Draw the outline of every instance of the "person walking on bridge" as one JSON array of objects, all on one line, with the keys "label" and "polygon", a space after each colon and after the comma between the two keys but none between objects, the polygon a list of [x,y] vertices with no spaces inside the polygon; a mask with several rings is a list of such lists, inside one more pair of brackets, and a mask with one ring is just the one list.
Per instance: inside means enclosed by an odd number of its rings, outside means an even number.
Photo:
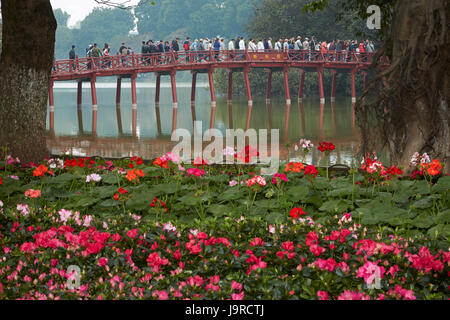
[{"label": "person walking on bridge", "polygon": [[188,36],[184,42],[183,47],[185,51],[186,55],[186,61],[188,62],[190,61],[189,56],[190,47],[191,43],[190,44],[190,39]]},{"label": "person walking on bridge", "polygon": [[283,40],[279,39],[275,44],[275,50],[280,51],[282,50],[282,45],[281,41]]},{"label": "person walking on bridge", "polygon": [[257,47],[256,44],[255,44],[253,39],[250,39],[249,42],[248,47],[248,51],[251,52],[255,52],[257,51]]},{"label": "person walking on bridge", "polygon": [[265,48],[264,44],[262,40],[259,40],[257,46],[258,53],[259,52],[264,52]]},{"label": "person walking on bridge", "polygon": [[76,70],[76,66],[74,62],[76,58],[75,45],[72,45],[72,49],[69,52],[69,59],[72,60],[73,64],[72,62],[72,69],[75,70]]},{"label": "person walking on bridge", "polygon": [[228,48],[229,54],[230,59],[232,60],[234,59],[235,43],[235,39],[231,39],[228,44]]}]

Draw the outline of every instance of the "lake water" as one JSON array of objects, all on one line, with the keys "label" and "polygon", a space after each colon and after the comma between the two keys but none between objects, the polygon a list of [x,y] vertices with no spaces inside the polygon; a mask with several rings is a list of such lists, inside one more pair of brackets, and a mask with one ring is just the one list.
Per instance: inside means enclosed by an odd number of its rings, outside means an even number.
[{"label": "lake water", "polygon": [[[98,156],[110,158],[118,158],[137,155],[149,160],[170,151],[177,142],[171,142],[172,118],[172,99],[170,83],[161,83],[160,110],[160,132],[158,129],[155,102],[155,83],[137,82],[137,117],[136,126],[133,131],[131,96],[130,84],[123,80],[122,84],[120,113],[116,109],[116,94],[115,83],[97,83],[98,112],[96,130],[92,132],[92,104],[89,83],[83,83],[82,114],[77,111],[77,91],[75,82],[55,82],[54,95],[55,106],[54,119],[54,127],[51,131],[48,110],[47,123],[47,145],[53,155],[70,154],[80,156]],[[336,148],[331,157],[332,163],[351,164],[359,144],[359,135],[354,120],[351,98],[337,98],[335,103],[330,103],[330,98],[326,99],[325,105],[320,105],[318,97],[306,98],[300,103],[295,99],[290,107],[288,123],[285,121],[287,108],[284,98],[272,98],[270,106],[266,105],[265,98],[254,97],[249,128],[257,129],[280,129],[280,157],[285,160],[302,157],[300,151],[295,152],[295,145],[302,138],[311,139],[316,147],[320,141],[334,142]],[[248,108],[246,97],[233,97],[230,117],[226,96],[217,96],[217,102],[215,118],[215,127],[224,133],[227,128],[246,130],[247,112]],[[178,109],[177,128],[184,128],[193,131],[193,114],[190,103],[191,83],[177,83]],[[211,106],[209,89],[206,83],[197,83],[195,113],[196,121],[202,121],[203,130],[207,130],[210,124]],[[320,164],[325,160],[315,147],[313,152],[307,159],[309,163]],[[290,141],[290,147],[285,146]]]}]

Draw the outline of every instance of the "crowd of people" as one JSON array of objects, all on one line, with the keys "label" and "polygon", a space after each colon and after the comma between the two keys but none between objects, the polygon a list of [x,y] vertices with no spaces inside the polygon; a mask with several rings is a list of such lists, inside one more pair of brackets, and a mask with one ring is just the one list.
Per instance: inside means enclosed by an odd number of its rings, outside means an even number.
[{"label": "crowd of people", "polygon": [[[215,51],[216,53],[222,51],[243,51],[248,50],[248,52],[284,51],[294,55],[295,51],[306,53],[302,58],[309,60],[316,59],[318,51],[323,54],[338,53],[343,55],[333,56],[333,59],[346,59],[350,53],[362,54],[375,52],[375,44],[371,41],[344,40],[318,41],[313,35],[310,40],[308,37],[302,38],[302,36],[282,39],[282,37],[275,41],[271,38],[263,39],[254,39],[250,38],[247,42],[241,35],[226,42],[224,38],[217,37],[213,39],[203,38],[192,40],[188,37],[182,42],[178,37],[171,42],[162,40],[156,41],[150,40],[142,42],[140,53],[149,55],[159,53],[173,52],[177,53],[182,50],[186,52],[197,51]],[[100,49],[95,42],[86,49],[86,57],[107,57],[111,56],[111,46],[105,42],[103,49]],[[134,52],[132,48],[123,43],[115,54],[123,56],[130,55]],[[75,59],[75,45],[69,53],[69,59]],[[194,59],[201,59],[203,55],[196,55]],[[189,61],[188,55],[185,61]]]}]

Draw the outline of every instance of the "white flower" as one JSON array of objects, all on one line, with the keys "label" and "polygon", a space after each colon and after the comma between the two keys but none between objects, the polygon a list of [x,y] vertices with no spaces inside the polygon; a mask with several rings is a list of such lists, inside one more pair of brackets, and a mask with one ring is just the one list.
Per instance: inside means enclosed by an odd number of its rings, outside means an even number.
[{"label": "white flower", "polygon": [[19,180],[19,177],[14,175],[9,175],[8,177],[14,180]]},{"label": "white flower", "polygon": [[107,221],[106,223],[105,220],[102,224],[102,227],[105,229],[109,228],[108,227]]},{"label": "white flower", "polygon": [[198,234],[198,230],[196,229],[193,230],[192,228],[190,231],[190,233],[195,236]]},{"label": "white flower", "polygon": [[60,216],[60,221],[65,223],[65,221],[66,223],[71,216],[72,214],[72,211],[64,209],[62,209],[58,212]]},{"label": "white flower", "polygon": [[309,151],[310,148],[314,147],[314,146],[310,140],[304,139],[300,139],[300,145],[304,150],[305,151]]},{"label": "white flower", "polygon": [[3,203],[0,199],[0,207],[3,207]]},{"label": "white flower", "polygon": [[229,186],[232,187],[238,184],[238,181],[234,180],[233,180],[229,182]]},{"label": "white flower", "polygon": [[88,227],[89,227],[92,220],[93,220],[92,216],[88,215],[86,215],[83,220],[83,226]]},{"label": "white flower", "polygon": [[93,173],[95,174],[88,175],[86,178],[86,182],[94,181],[97,182],[101,181],[101,176],[99,174]]},{"label": "white flower", "polygon": [[173,226],[171,222],[167,223],[163,225],[163,230],[172,231],[172,232],[176,232],[177,230],[175,226]]},{"label": "white flower", "polygon": [[275,232],[275,227],[271,225],[269,225],[269,233],[274,234],[275,234],[276,230]]},{"label": "white flower", "polygon": [[21,212],[20,213],[24,216],[26,216],[30,213],[29,206],[26,204],[18,204],[17,206],[17,210]]}]

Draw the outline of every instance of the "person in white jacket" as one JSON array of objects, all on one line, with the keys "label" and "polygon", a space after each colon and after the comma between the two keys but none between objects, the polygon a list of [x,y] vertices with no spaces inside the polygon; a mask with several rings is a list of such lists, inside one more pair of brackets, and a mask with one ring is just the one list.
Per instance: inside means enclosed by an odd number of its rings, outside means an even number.
[{"label": "person in white jacket", "polygon": [[228,50],[233,51],[231,50],[235,50],[235,46],[234,41],[236,40],[232,39],[231,39],[228,44]]},{"label": "person in white jacket", "polygon": [[258,53],[259,52],[264,52],[265,48],[264,49],[264,44],[262,40],[259,40],[257,46]]},{"label": "person in white jacket", "polygon": [[241,50],[245,51],[245,42],[243,37],[240,38],[239,46],[239,50]]},{"label": "person in white jacket", "polygon": [[268,41],[268,45],[270,50],[274,49],[273,48],[272,43],[272,38],[269,38]]},{"label": "person in white jacket", "polygon": [[251,40],[250,38],[248,46],[248,51],[251,52],[255,52],[257,51],[257,47],[252,38]]},{"label": "person in white jacket", "polygon": [[282,45],[281,41],[283,40],[279,39],[275,44],[275,50],[281,51],[282,49]]}]

